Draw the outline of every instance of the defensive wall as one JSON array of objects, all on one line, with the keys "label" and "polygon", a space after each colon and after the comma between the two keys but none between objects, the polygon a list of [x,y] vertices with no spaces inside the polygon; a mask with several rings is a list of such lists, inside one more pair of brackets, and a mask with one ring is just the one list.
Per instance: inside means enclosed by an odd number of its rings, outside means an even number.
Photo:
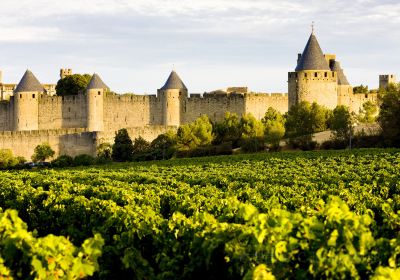
[{"label": "defensive wall", "polygon": [[95,154],[95,146],[93,145],[95,141],[93,132],[85,132],[85,129],[65,129],[47,130],[25,131],[6,131],[0,132],[0,149],[11,149],[14,155],[23,157],[30,160],[36,146],[45,142],[49,143],[52,148],[55,152],[56,156],[66,154],[73,156],[81,154],[88,154],[92,155]]}]

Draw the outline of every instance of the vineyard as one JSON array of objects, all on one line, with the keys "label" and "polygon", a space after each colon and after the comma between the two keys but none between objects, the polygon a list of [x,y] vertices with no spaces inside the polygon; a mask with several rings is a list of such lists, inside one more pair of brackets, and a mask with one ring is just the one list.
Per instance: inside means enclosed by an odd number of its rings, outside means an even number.
[{"label": "vineyard", "polygon": [[0,177],[0,279],[77,279],[81,278],[100,279],[400,279],[400,150],[371,150],[354,151],[270,153],[174,160],[155,162],[120,164],[82,168],[56,169],[40,169],[28,171],[1,171]]}]

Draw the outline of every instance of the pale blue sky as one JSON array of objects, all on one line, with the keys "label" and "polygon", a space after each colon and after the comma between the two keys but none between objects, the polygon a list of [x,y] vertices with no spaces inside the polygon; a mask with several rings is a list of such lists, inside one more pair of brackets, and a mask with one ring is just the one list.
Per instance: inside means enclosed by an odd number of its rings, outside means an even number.
[{"label": "pale blue sky", "polygon": [[201,0],[197,1],[173,0],[67,0],[62,1],[46,0],[1,0],[0,35],[1,68],[4,82],[18,82],[27,68],[31,69],[42,83],[57,83],[60,67],[68,67],[79,73],[98,73],[114,91],[155,94],[165,81],[173,67],[179,74],[191,92],[202,92],[230,86],[247,86],[254,91],[271,92],[287,92],[287,72],[294,69],[298,52],[302,52],[310,33],[311,22],[315,20],[316,34],[324,53],[335,53],[352,85],[366,84],[373,88],[378,85],[378,74],[389,73],[400,74],[400,2],[385,0],[358,0],[354,1],[338,0],[311,1],[271,0]]}]

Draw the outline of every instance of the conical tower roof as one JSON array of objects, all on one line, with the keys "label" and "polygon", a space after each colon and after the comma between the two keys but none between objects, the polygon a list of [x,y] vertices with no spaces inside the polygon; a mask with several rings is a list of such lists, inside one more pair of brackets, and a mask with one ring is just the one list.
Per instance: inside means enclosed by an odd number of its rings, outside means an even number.
[{"label": "conical tower roof", "polygon": [[313,32],[310,36],[296,68],[295,71],[310,70],[330,70],[329,66],[325,58],[316,37]]},{"label": "conical tower roof", "polygon": [[109,89],[109,88],[102,80],[98,74],[94,73],[86,89],[88,90],[91,89]]},{"label": "conical tower roof", "polygon": [[42,85],[35,76],[30,70],[26,70],[26,71],[21,80],[14,91],[15,92],[43,92],[44,90],[43,86]]},{"label": "conical tower roof", "polygon": [[175,71],[172,71],[163,87],[162,86],[161,90],[176,89],[182,89],[187,90],[187,88],[178,75]]},{"label": "conical tower roof", "polygon": [[337,72],[338,84],[341,85],[350,85],[345,75],[343,70],[340,65],[340,62],[336,61],[333,61],[330,66],[332,71],[336,71]]}]

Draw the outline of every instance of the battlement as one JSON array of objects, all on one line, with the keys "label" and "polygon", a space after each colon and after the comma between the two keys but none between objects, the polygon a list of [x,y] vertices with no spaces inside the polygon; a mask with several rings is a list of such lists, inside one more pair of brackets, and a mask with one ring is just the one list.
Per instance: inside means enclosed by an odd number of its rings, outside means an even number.
[{"label": "battlement", "polygon": [[39,136],[54,136],[61,135],[74,134],[88,132],[85,128],[72,128],[70,129],[50,129],[36,130],[16,131],[0,131],[0,137],[20,137]]}]

